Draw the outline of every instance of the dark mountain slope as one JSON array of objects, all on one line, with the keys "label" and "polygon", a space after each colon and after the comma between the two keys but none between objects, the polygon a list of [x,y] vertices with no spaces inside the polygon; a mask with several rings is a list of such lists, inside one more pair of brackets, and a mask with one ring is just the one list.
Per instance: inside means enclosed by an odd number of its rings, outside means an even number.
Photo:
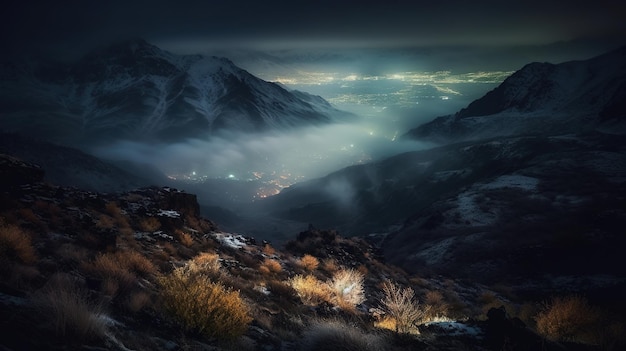
[{"label": "dark mountain slope", "polygon": [[560,64],[540,63],[530,63],[509,77],[499,86],[454,115],[440,117],[409,132],[409,137],[443,142],[487,138],[501,135],[532,134],[579,133],[609,126],[615,131],[616,125],[624,132],[623,126],[626,115],[626,109],[623,101],[626,93],[626,46],[612,52],[584,61],[573,61]]}]

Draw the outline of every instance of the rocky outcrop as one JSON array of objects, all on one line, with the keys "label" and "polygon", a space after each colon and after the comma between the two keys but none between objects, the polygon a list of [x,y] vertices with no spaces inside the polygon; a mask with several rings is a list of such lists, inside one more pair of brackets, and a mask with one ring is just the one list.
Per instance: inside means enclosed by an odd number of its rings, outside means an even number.
[{"label": "rocky outcrop", "polygon": [[0,187],[4,189],[9,189],[17,187],[21,185],[40,182],[44,179],[44,171],[37,165],[27,163],[21,160],[11,156],[3,154],[0,154],[0,180]]}]

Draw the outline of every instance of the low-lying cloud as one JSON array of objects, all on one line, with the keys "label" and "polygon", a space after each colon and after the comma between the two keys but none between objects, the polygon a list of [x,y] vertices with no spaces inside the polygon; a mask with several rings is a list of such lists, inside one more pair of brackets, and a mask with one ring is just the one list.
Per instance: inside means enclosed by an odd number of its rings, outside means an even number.
[{"label": "low-lying cloud", "polygon": [[212,136],[206,139],[192,139],[181,142],[164,144],[149,144],[132,141],[120,141],[94,151],[97,155],[108,159],[132,161],[151,164],[167,175],[176,178],[184,176],[195,178],[228,178],[240,180],[269,180],[282,177],[282,184],[293,183],[300,180],[321,177],[331,172],[350,165],[363,163],[401,152],[425,147],[426,145],[407,140],[393,141],[386,136],[380,135],[375,127],[362,124],[332,124],[327,126],[306,127],[283,131],[273,131],[251,134],[231,131]]}]

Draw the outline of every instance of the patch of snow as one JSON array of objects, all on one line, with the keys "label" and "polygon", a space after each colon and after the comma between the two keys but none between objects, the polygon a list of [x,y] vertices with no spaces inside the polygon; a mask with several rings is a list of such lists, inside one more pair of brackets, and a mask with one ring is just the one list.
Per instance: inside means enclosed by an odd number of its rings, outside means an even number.
[{"label": "patch of snow", "polygon": [[461,322],[453,321],[445,321],[443,322],[435,322],[425,323],[429,326],[433,325],[438,327],[445,331],[445,333],[451,336],[460,336],[467,335],[471,336],[478,337],[483,333],[480,328],[475,326],[471,326]]},{"label": "patch of snow", "polygon": [[156,231],[152,233],[152,235],[160,237],[164,239],[171,240],[175,239],[173,237],[173,236],[167,234],[162,231]]},{"label": "patch of snow", "polygon": [[448,238],[438,242],[427,248],[420,251],[412,256],[413,257],[418,258],[424,261],[429,265],[436,264],[443,260],[449,248],[456,240],[456,238]]},{"label": "patch of snow", "polygon": [[504,175],[497,178],[491,182],[486,184],[482,185],[482,189],[489,189],[512,188],[517,188],[528,191],[535,191],[539,182],[537,178],[519,175]]},{"label": "patch of snow", "polygon": [[494,224],[498,217],[496,213],[487,212],[483,212],[476,203],[475,198],[478,194],[466,191],[457,196],[457,210],[463,225],[481,226]]},{"label": "patch of snow", "polygon": [[173,210],[166,210],[160,209],[158,213],[157,212],[157,216],[173,218],[178,218],[181,216],[177,211]]},{"label": "patch of snow", "polygon": [[222,243],[222,244],[232,248],[238,249],[242,248],[246,246],[246,239],[242,235],[229,233],[219,232],[215,232],[214,235],[216,239]]}]

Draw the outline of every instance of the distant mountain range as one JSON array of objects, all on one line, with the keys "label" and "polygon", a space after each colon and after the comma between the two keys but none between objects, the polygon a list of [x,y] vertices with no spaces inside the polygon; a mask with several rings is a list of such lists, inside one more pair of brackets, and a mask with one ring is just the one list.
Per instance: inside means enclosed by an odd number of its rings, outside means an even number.
[{"label": "distant mountain range", "polygon": [[626,46],[616,50],[588,60],[567,62],[559,64],[541,63],[530,63],[512,75],[496,88],[453,115],[439,117],[410,131],[407,135],[412,138],[442,142],[469,140],[475,140],[487,137],[528,134],[578,133],[598,129],[626,132]]},{"label": "distant mountain range", "polygon": [[69,145],[90,144],[120,139],[172,141],[186,138],[208,136],[221,130],[254,131],[331,122],[333,116],[342,114],[320,97],[301,92],[291,92],[276,84],[261,80],[224,58],[195,55],[184,56],[172,54],[139,39],[115,45],[89,54],[77,62],[68,64],[29,60],[3,63],[0,67],[0,125],[5,132],[16,132]]}]

